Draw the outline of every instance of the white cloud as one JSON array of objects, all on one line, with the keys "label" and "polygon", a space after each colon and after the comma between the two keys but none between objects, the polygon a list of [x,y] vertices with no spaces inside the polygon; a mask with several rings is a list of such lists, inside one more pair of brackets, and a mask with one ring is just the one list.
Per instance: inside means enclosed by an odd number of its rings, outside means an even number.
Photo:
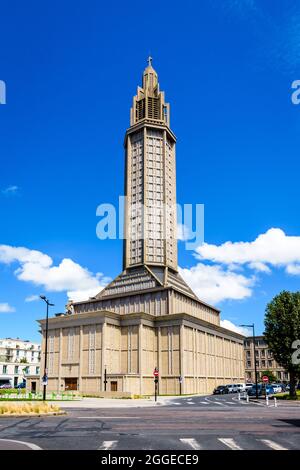
[{"label": "white cloud", "polygon": [[288,265],[286,269],[287,273],[294,275],[300,275],[300,264],[291,264],[289,265]]},{"label": "white cloud", "polygon": [[14,247],[6,245],[0,245],[0,262],[7,264],[18,262],[20,266],[15,270],[15,274],[18,279],[27,282],[31,282],[36,285],[41,286],[46,290],[60,292],[66,290],[69,298],[82,300],[86,299],[91,295],[97,294],[110,280],[101,273],[94,274],[69,258],[64,258],[57,266],[53,266],[53,261],[51,257],[41,252],[21,247]]},{"label": "white cloud", "polygon": [[99,287],[83,290],[68,291],[67,294],[69,299],[74,301],[74,302],[87,300],[88,298],[96,296],[105,286],[97,286]]},{"label": "white cloud", "polygon": [[221,266],[217,265],[212,266],[199,263],[190,269],[186,268],[179,268],[180,273],[182,276],[191,287],[200,299],[209,303],[218,303],[224,300],[232,299],[236,300],[240,300],[251,296],[252,292],[251,288],[255,281],[255,277],[248,278],[241,274],[230,271],[229,269],[225,270]]},{"label": "white cloud", "polygon": [[32,296],[28,296],[25,298],[25,302],[31,302],[35,301],[40,300],[40,299],[39,295],[30,295]]},{"label": "white cloud", "polygon": [[246,336],[250,336],[251,334],[251,330],[245,327],[242,327],[234,324],[230,321],[225,319],[223,320],[221,320],[220,324],[222,327],[240,334]]},{"label": "white cloud", "polygon": [[211,261],[224,264],[230,265],[234,264],[239,265],[246,265],[253,269],[266,272],[270,272],[270,266],[279,267],[285,267],[286,271],[293,274],[300,274],[299,268],[300,262],[300,236],[287,236],[284,231],[278,228],[270,228],[267,232],[260,235],[252,242],[234,242],[228,241],[219,246],[205,243],[196,249],[198,259]]},{"label": "white cloud", "polygon": [[14,185],[12,185],[6,188],[1,191],[2,193],[3,194],[7,196],[16,194],[17,193],[19,189],[18,186]]},{"label": "white cloud", "polygon": [[11,306],[7,303],[0,303],[0,313],[6,313],[15,312],[15,308]]}]

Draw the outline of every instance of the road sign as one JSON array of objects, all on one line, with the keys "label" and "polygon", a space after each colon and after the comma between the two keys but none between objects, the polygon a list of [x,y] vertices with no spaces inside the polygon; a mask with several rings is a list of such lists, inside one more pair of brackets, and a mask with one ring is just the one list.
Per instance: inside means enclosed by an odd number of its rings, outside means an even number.
[{"label": "road sign", "polygon": [[269,377],[265,375],[265,376],[262,377],[262,381],[265,383],[269,382]]},{"label": "road sign", "polygon": [[155,368],[153,373],[154,377],[158,377],[159,376],[159,372],[157,368]]},{"label": "road sign", "polygon": [[181,375],[179,378],[179,382],[180,384],[183,383],[183,379]]}]

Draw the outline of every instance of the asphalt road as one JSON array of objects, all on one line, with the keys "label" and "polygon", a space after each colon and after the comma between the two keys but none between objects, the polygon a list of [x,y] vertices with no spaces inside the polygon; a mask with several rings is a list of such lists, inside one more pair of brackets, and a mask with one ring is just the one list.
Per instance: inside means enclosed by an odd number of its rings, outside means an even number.
[{"label": "asphalt road", "polygon": [[[137,408],[69,409],[67,416],[56,416],[44,418],[0,418],[0,449],[25,447],[27,443],[42,449],[123,450],[214,450],[271,450],[300,449],[300,405],[280,402],[276,408],[273,402],[267,407],[264,401],[251,403],[239,402],[236,395],[176,398],[167,402],[165,406],[161,405]],[[13,443],[7,440],[22,441],[22,444]]]}]

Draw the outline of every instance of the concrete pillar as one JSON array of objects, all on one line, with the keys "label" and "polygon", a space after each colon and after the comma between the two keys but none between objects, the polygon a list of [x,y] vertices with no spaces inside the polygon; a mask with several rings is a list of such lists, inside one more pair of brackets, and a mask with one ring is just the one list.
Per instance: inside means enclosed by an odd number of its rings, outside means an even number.
[{"label": "concrete pillar", "polygon": [[79,337],[79,365],[78,370],[79,368],[78,376],[79,374],[78,381],[78,389],[81,393],[82,389],[82,363],[83,357],[82,353],[83,345],[83,327],[81,324],[80,328]]},{"label": "concrete pillar", "polygon": [[[159,393],[162,393],[162,387],[161,385],[162,381],[161,377],[162,373],[162,364],[161,345],[161,327],[158,327],[158,332],[157,351],[157,356],[158,364],[154,364],[153,371],[154,369],[154,367],[158,367],[159,371],[158,384],[158,389]],[[154,376],[153,378],[153,392],[154,390]]]},{"label": "concrete pillar", "polygon": [[180,374],[183,380],[182,384],[181,389],[182,394],[186,393],[185,375],[184,360],[184,326],[185,325],[181,324],[180,329]]},{"label": "concrete pillar", "polygon": [[61,377],[62,363],[61,365],[62,359],[62,353],[63,347],[62,340],[63,342],[62,328],[60,328],[59,333],[59,353],[58,368],[59,366],[58,373],[58,392],[60,393],[62,389],[61,384],[62,379]]},{"label": "concrete pillar", "polygon": [[102,390],[103,392],[105,387],[104,380],[105,361],[106,359],[106,330],[107,326],[105,321],[102,325],[101,336],[101,376]]},{"label": "concrete pillar", "polygon": [[140,395],[143,395],[143,365],[142,361],[143,357],[142,349],[143,345],[143,325],[142,322],[139,326],[138,335],[138,345],[139,351],[138,349],[139,355],[139,366],[140,384]]}]

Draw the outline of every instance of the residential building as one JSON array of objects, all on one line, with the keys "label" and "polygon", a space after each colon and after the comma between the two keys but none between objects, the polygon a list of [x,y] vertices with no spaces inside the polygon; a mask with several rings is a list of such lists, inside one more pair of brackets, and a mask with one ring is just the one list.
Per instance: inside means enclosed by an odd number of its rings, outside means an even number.
[{"label": "residential building", "polygon": [[[48,368],[48,391],[77,390],[86,393],[95,393],[105,390],[147,394],[154,393],[153,371],[156,366],[159,370],[158,384],[160,393],[167,394],[188,393],[210,393],[217,384],[239,382],[244,379],[243,336],[220,326],[220,310],[199,299],[179,274],[177,264],[176,179],[175,158],[176,138],[170,127],[170,107],[159,87],[158,76],[149,57],[148,65],[143,73],[142,84],[133,100],[130,116],[130,126],[125,135],[125,238],[123,252],[123,272],[97,295],[82,302],[69,302],[66,313],[49,319]],[[43,351],[45,343],[45,320],[39,320],[43,336]]]},{"label": "residential building", "polygon": [[17,338],[5,338],[0,340],[0,384],[9,383],[14,387],[26,380],[26,377],[30,375],[40,376],[41,370],[40,371],[41,348],[40,344]]},{"label": "residential building", "polygon": [[253,336],[245,338],[244,343],[245,374],[246,381],[251,382],[255,382],[254,357],[254,340],[255,342],[255,352],[257,372],[258,380],[260,380],[263,372],[267,370],[271,371],[276,378],[278,382],[287,382],[289,378],[288,372],[277,363],[274,358],[272,353],[269,348],[263,336],[256,336],[253,341]]}]

